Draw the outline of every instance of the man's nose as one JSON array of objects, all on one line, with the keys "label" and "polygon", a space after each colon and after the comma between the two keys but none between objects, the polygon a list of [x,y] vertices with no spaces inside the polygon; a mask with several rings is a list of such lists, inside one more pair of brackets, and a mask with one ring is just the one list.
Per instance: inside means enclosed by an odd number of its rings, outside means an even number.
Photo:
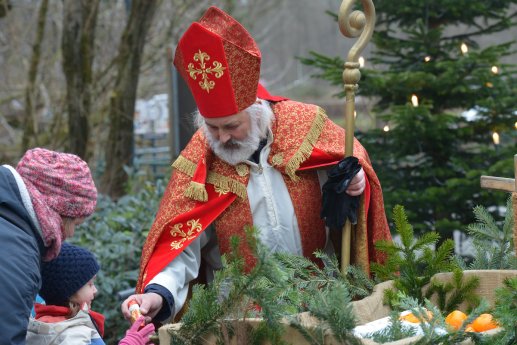
[{"label": "man's nose", "polygon": [[219,139],[223,144],[231,140],[231,135],[227,132],[223,130],[220,130],[219,133]]}]

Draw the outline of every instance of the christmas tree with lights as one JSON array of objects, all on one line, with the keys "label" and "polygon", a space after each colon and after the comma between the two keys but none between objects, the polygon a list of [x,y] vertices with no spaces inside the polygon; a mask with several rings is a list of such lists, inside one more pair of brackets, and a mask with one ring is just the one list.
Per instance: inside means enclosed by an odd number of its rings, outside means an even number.
[{"label": "christmas tree with lights", "polygon": [[[372,56],[361,70],[362,76],[359,86],[359,95],[375,100],[376,128],[357,135],[367,149],[383,186],[386,209],[391,210],[395,204],[403,204],[417,232],[438,231],[443,239],[451,237],[454,230],[464,230],[468,224],[473,222],[472,208],[477,205],[505,205],[505,193],[493,193],[479,188],[480,175],[513,176],[513,157],[517,140],[516,130],[517,106],[517,69],[507,62],[514,53],[514,40],[481,47],[478,43],[480,38],[506,31],[517,24],[517,1],[462,1],[441,0],[431,1],[409,0],[396,1],[380,0],[375,2],[377,22],[372,42],[374,46]],[[337,85],[342,85],[343,60],[312,52],[310,57],[301,59],[303,63],[317,67],[322,72],[315,75]]]}]

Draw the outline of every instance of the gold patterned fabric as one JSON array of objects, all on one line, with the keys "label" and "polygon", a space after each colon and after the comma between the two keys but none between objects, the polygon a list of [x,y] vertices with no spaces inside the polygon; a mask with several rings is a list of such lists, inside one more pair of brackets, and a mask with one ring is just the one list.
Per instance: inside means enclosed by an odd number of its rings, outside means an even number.
[{"label": "gold patterned fabric", "polygon": [[[273,141],[268,161],[282,173],[297,216],[304,256],[314,259],[313,254],[315,250],[324,248],[326,239],[324,222],[320,219],[321,201],[321,193],[316,168],[329,167],[344,157],[344,130],[330,121],[320,107],[291,101],[283,101],[273,105],[275,119],[272,125]],[[231,195],[237,196],[214,220],[221,253],[227,253],[230,249],[229,239],[233,234],[244,239],[244,225],[252,225],[252,216],[246,192],[249,177],[249,173],[239,173],[238,169],[219,159],[209,150],[202,132],[199,129],[174,165],[175,169],[154,223],[151,229],[143,250],[138,290],[142,291],[143,276],[147,270],[147,265],[163,231],[169,231],[175,224],[168,224],[183,212],[195,215],[195,210],[204,204],[190,199],[183,194],[193,176],[199,157],[209,157],[206,161],[208,171],[207,186],[213,186],[209,199]],[[359,265],[368,271],[370,261],[381,262],[385,257],[375,250],[374,242],[381,239],[387,240],[391,238],[384,210],[381,187],[365,150],[356,139],[354,145],[354,156],[358,157],[367,177],[368,189],[361,201],[357,225],[353,236],[352,263]],[[241,253],[250,267],[255,262],[249,250],[244,246]],[[209,224],[202,224],[202,231]],[[197,229],[190,234],[198,234]],[[148,282],[153,277],[146,277]],[[161,264],[165,266],[170,260]]]}]

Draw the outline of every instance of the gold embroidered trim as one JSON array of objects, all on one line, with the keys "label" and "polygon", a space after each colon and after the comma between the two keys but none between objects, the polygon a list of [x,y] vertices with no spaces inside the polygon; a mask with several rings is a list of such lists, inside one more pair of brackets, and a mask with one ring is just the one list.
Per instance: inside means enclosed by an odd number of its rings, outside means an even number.
[{"label": "gold embroidered trim", "polygon": [[313,148],[320,136],[323,130],[324,126],[327,116],[322,108],[318,107],[317,113],[315,118],[307,135],[297,151],[290,160],[287,164],[285,170],[286,174],[294,181],[300,180],[296,175],[296,171],[304,161],[310,157]]},{"label": "gold embroidered trim", "polygon": [[185,241],[194,239],[198,233],[202,230],[202,225],[199,221],[199,219],[192,219],[187,221],[187,225],[191,228],[186,232],[182,230],[183,225],[182,223],[178,223],[174,225],[169,234],[173,237],[177,237],[178,235],[181,239],[173,241],[170,244],[172,250],[176,250],[182,248]]},{"label": "gold embroidered trim", "polygon": [[[238,181],[219,174],[213,172],[209,172],[206,182],[212,184],[220,190],[223,191],[229,191],[237,195],[243,199],[247,198],[246,186]],[[191,177],[193,177],[196,167],[195,163],[180,155],[173,164],[173,168],[177,169]]]},{"label": "gold embroidered trim", "polygon": [[216,186],[214,188],[215,192],[219,194],[219,196],[226,194],[230,192],[229,188],[224,188]]},{"label": "gold embroidered trim", "polygon": [[273,166],[277,166],[282,164],[284,158],[282,153],[277,153],[272,157],[271,162]]},{"label": "gold embroidered trim", "polygon": [[247,175],[249,173],[249,169],[247,165],[245,164],[237,164],[235,168],[239,176],[243,177]]},{"label": "gold embroidered trim", "polygon": [[247,193],[246,186],[238,181],[219,174],[213,172],[209,172],[207,182],[212,184],[215,186],[220,188],[224,190],[228,190],[235,194],[243,199],[247,199]]},{"label": "gold embroidered trim", "polygon": [[184,193],[184,196],[191,199],[198,201],[207,202],[208,198],[207,192],[205,188],[205,185],[201,183],[193,181],[191,181],[188,186]]},{"label": "gold embroidered trim", "polygon": [[196,168],[196,164],[187,159],[181,155],[179,155],[175,162],[172,165],[173,168],[177,169],[182,172],[191,177],[193,177]]}]

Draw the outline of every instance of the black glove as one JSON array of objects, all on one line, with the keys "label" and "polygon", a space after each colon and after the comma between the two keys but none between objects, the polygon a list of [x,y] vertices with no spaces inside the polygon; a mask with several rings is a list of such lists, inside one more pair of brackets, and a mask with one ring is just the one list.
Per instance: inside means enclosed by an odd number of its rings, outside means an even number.
[{"label": "black glove", "polygon": [[325,220],[325,224],[331,229],[341,229],[348,218],[352,224],[357,224],[357,211],[359,203],[359,196],[352,196],[346,193],[347,188],[355,175],[360,171],[361,167],[356,157],[350,156],[342,160],[328,171],[328,181],[322,186],[322,205],[321,218]]}]

